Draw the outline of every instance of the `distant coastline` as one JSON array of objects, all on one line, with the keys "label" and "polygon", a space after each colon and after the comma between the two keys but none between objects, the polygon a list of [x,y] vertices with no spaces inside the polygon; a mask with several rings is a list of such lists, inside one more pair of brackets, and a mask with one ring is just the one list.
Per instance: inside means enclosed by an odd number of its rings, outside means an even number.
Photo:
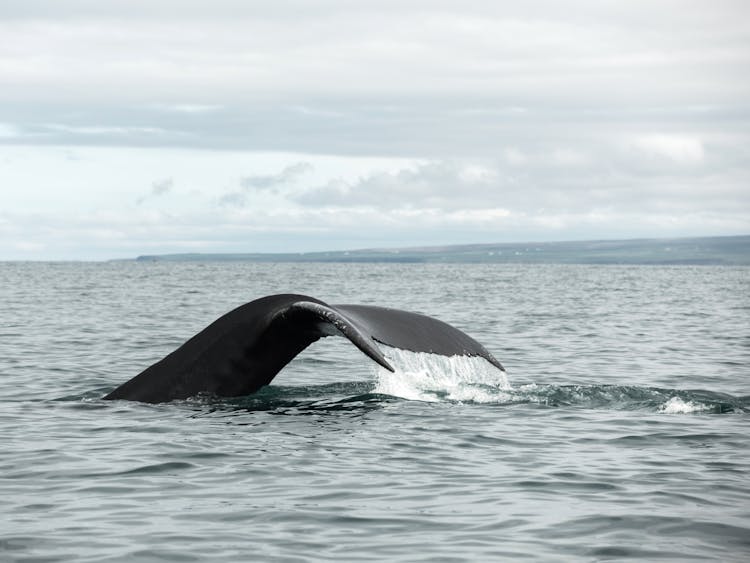
[{"label": "distant coastline", "polygon": [[392,248],[384,248],[298,253],[194,253],[143,255],[133,259],[144,262],[211,262],[224,261],[274,262],[391,263],[535,263],[568,264],[742,265],[750,265],[750,235],[712,237],[540,242],[481,244]]}]

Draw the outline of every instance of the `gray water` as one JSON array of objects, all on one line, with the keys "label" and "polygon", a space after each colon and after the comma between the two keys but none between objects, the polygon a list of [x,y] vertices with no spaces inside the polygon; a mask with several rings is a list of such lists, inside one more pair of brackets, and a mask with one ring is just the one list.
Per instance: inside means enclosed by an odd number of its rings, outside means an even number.
[{"label": "gray water", "polygon": [[[750,547],[750,269],[725,267],[178,263],[0,264],[0,561],[348,561],[611,560],[618,559],[747,561]],[[478,339],[507,367],[507,381],[482,359],[452,359],[387,351],[399,368],[395,376],[386,373],[342,338],[326,338],[311,346],[257,395],[233,399],[201,398],[161,405],[102,401],[100,397],[160,358],[223,313],[253,298],[280,292],[306,293],[332,303],[372,303],[426,313],[455,325]]]}]

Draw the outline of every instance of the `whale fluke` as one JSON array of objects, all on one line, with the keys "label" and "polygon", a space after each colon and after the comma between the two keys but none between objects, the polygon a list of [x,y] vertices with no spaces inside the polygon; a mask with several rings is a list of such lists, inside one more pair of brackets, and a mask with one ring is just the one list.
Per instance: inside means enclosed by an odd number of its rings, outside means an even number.
[{"label": "whale fluke", "polygon": [[308,295],[280,294],[260,298],[239,307],[222,316],[171,353],[107,395],[103,399],[121,399],[155,403],[187,398],[202,392],[226,397],[247,395],[268,384],[284,366],[309,345],[323,337],[336,335],[346,337],[365,354],[388,370],[395,371],[376,343],[416,352],[425,352],[448,356],[459,355],[483,357],[501,371],[505,369],[480,343],[451,325],[427,316],[395,309],[363,305],[329,305]]}]

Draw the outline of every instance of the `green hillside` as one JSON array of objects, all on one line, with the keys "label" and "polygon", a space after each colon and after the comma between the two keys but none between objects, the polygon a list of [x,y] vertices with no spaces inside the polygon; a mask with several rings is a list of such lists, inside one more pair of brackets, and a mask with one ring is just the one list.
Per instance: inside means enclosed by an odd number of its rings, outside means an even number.
[{"label": "green hillside", "polygon": [[750,236],[717,237],[550,242],[506,243],[375,249],[303,253],[234,253],[206,254],[196,253],[138,256],[137,261],[243,261],[266,262],[376,262],[429,263],[539,263],[582,264],[680,264],[745,265],[750,264]]}]

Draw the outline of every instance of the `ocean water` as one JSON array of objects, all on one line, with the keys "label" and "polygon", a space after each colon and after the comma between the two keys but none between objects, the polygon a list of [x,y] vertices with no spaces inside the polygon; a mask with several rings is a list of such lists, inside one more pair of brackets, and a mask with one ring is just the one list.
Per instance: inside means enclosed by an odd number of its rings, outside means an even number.
[{"label": "ocean water", "polygon": [[[750,561],[750,268],[630,266],[178,263],[127,263],[3,263],[0,272],[0,561],[386,561],[579,560]],[[478,339],[507,367],[507,378],[482,359],[448,358],[386,350],[398,373],[385,372],[342,338],[326,338],[312,345],[256,395],[231,399],[203,397],[161,405],[99,399],[227,311],[258,296],[283,292],[305,293],[332,303],[376,304],[421,312],[451,323]]]}]

